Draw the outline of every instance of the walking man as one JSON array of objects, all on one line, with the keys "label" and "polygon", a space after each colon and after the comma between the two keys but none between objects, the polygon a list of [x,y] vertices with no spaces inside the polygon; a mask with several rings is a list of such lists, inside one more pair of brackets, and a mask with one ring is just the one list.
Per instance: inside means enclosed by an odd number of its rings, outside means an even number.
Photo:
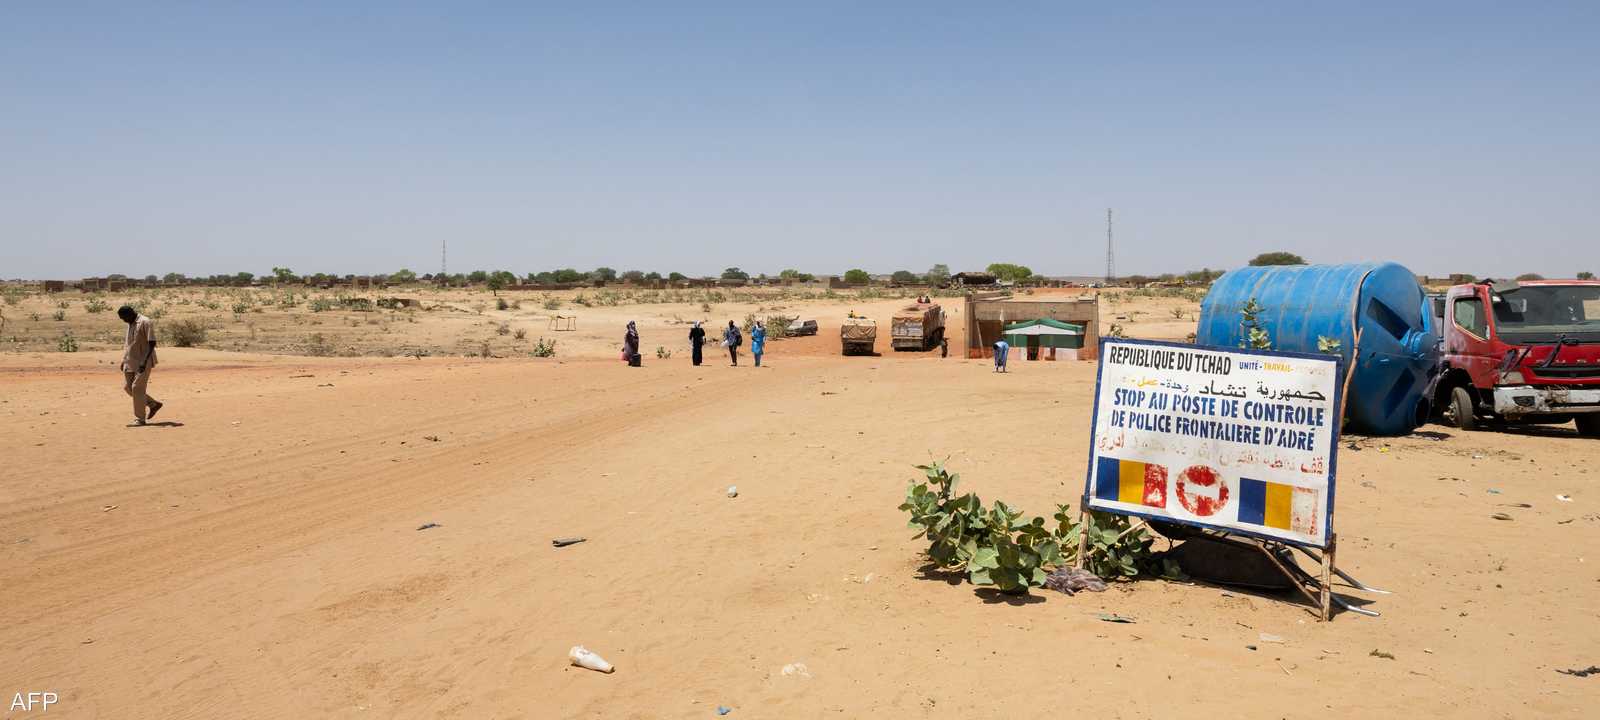
[{"label": "walking man", "polygon": [[757,319],[751,332],[752,338],[752,342],[750,350],[754,358],[754,365],[760,368],[764,351],[764,347],[766,336],[766,330],[763,322]]},{"label": "walking man", "polygon": [[738,354],[738,349],[742,342],[742,333],[731,319],[724,333],[724,345],[729,349],[732,366],[737,366]]},{"label": "walking man", "polygon": [[124,391],[131,396],[133,401],[134,420],[128,427],[142,427],[162,409],[163,404],[147,394],[147,390],[151,372],[157,363],[156,344],[152,320],[138,313],[130,306],[125,305],[118,309],[117,314],[128,326],[121,366],[125,379]]}]

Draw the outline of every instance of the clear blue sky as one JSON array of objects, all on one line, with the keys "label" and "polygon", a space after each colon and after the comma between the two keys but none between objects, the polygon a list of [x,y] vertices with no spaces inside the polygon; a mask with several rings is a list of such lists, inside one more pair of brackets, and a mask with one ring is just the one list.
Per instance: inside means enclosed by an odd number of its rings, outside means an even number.
[{"label": "clear blue sky", "polygon": [[958,270],[1009,260],[1052,275],[1104,272],[1104,208],[1116,207],[1119,273],[1237,266],[1260,250],[1287,249],[1322,262],[1397,260],[1424,274],[1600,271],[1600,3],[870,3],[635,3],[83,3],[9,3],[0,15],[0,277],[65,278],[104,274],[259,272],[280,264],[301,272],[436,271],[440,239],[449,239],[451,271],[504,268],[520,273],[566,266],[712,273],[732,264],[756,272],[923,269],[940,261]]}]

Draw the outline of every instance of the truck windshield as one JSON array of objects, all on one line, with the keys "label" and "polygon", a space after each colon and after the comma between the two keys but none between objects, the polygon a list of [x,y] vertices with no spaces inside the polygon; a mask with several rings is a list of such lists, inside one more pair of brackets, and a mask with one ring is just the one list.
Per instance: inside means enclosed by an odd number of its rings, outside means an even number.
[{"label": "truck windshield", "polygon": [[1600,286],[1526,286],[1494,297],[1493,312],[1497,331],[1506,341],[1516,343],[1554,342],[1562,335],[1582,341],[1600,342]]}]

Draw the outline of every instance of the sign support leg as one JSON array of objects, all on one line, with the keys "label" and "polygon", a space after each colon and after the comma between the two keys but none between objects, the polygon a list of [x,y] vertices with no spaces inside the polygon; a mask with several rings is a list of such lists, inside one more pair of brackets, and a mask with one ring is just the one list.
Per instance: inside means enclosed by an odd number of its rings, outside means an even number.
[{"label": "sign support leg", "polygon": [[1089,544],[1090,517],[1086,501],[1081,503],[1080,514],[1080,536],[1077,555],[1076,569],[1082,570],[1086,569]]},{"label": "sign support leg", "polygon": [[1335,560],[1337,535],[1330,535],[1329,540],[1324,552],[1321,565],[1320,588],[1320,611],[1323,622],[1330,621],[1332,617],[1331,608],[1331,578]]}]

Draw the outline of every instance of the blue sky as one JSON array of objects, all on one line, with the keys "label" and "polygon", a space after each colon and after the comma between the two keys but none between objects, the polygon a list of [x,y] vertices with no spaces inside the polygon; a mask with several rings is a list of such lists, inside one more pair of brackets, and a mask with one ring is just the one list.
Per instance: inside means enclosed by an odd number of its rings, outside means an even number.
[{"label": "blue sky", "polygon": [[280,264],[304,272],[436,271],[441,239],[449,239],[451,271],[505,268],[519,273],[565,266],[713,273],[733,264],[754,272],[963,268],[1008,260],[1054,275],[1103,272],[1105,207],[1116,208],[1120,274],[1237,266],[1259,251],[1287,249],[1321,262],[1396,260],[1424,274],[1600,271],[1600,3],[1007,3],[712,3],[57,3],[8,4],[0,22],[0,277],[67,278],[103,274],[261,272]]}]

